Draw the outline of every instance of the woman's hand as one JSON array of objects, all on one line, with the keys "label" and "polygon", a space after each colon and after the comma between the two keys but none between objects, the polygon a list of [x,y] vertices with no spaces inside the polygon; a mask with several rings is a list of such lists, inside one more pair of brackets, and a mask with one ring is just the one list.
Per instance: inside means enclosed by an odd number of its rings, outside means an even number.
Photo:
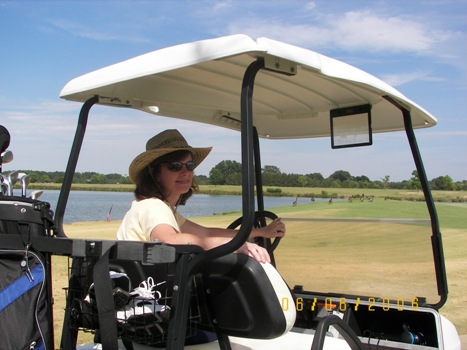
[{"label": "woman's hand", "polygon": [[256,260],[261,263],[269,262],[270,264],[271,260],[268,251],[264,248],[256,244],[248,242],[247,242],[241,246],[236,252],[237,253],[248,255]]},{"label": "woman's hand", "polygon": [[285,234],[286,230],[285,225],[283,222],[281,218],[276,218],[270,223],[266,226],[262,228],[254,230],[252,236],[253,237],[263,237],[268,238],[283,237]]}]

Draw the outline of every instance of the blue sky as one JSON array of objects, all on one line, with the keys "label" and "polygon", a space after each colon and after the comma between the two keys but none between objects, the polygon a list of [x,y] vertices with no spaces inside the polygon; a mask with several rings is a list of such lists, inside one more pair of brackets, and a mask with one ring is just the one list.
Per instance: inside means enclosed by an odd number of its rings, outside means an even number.
[{"label": "blue sky", "polygon": [[[310,49],[356,66],[384,80],[433,114],[439,122],[436,127],[416,132],[429,179],[449,174],[456,182],[467,178],[467,0],[460,0],[314,1],[66,1],[0,1],[0,123],[8,128],[12,136],[10,147],[16,157],[12,163],[4,165],[3,170],[22,169],[61,171],[65,170],[81,104],[60,100],[59,94],[64,85],[73,78],[102,67],[148,52],[172,45],[233,34],[243,33],[255,38],[263,36]],[[77,170],[127,174],[130,161],[143,150],[147,139],[165,128],[178,128],[193,146],[214,146],[213,152],[198,169],[198,173],[207,175],[212,167],[223,159],[240,160],[237,134],[232,132],[166,118],[157,118],[126,110],[97,107],[92,110],[87,133]],[[392,181],[409,179],[416,166],[403,159],[408,150],[402,133],[375,136],[375,146],[359,149],[354,156],[350,150],[330,151],[329,140],[265,141],[261,145],[264,155],[262,165],[277,165],[283,172],[304,174],[318,172],[327,177],[336,170],[348,170],[353,176],[368,175],[373,181],[389,175]],[[311,155],[304,153],[312,147]]]}]

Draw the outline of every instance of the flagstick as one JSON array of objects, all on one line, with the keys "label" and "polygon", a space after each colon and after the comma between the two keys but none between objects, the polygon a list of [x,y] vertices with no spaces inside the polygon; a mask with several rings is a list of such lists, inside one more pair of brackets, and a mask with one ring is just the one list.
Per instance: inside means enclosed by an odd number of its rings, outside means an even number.
[{"label": "flagstick", "polygon": [[111,218],[111,213],[113,206],[112,204],[111,206],[107,216],[107,222],[110,222]]}]

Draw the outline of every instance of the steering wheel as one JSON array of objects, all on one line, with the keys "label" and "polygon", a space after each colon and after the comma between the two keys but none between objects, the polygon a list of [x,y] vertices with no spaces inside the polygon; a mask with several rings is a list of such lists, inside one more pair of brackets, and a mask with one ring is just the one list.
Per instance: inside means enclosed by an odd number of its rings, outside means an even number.
[{"label": "steering wheel", "polygon": [[[256,211],[255,214],[254,219],[253,228],[259,228],[264,227],[263,222],[265,222],[261,219],[269,219],[273,220],[279,217],[275,214],[269,211]],[[273,252],[277,247],[281,239],[281,237],[275,237],[274,240],[271,245],[268,249],[269,252]],[[243,217],[239,217],[226,228],[230,229],[234,229],[238,227],[242,222]]]}]

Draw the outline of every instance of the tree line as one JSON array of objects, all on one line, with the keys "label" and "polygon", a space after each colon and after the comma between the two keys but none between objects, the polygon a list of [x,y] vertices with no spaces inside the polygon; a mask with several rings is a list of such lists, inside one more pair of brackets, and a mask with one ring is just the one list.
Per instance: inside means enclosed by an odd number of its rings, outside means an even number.
[{"label": "tree line", "polygon": [[[267,165],[262,168],[262,173],[263,185],[267,186],[290,187],[313,187],[336,188],[363,188],[386,189],[415,189],[417,190],[421,188],[420,179],[416,170],[413,171],[409,179],[397,182],[391,181],[388,174],[378,180],[370,180],[366,175],[354,176],[344,170],[337,170],[329,176],[325,178],[321,173],[299,174],[291,174],[283,173],[277,166]],[[241,164],[235,161],[227,160],[219,163],[210,171],[209,176],[204,178],[205,183],[216,185],[241,185]],[[467,180],[455,183],[449,175],[435,177],[429,182],[431,190],[467,190]]]},{"label": "tree line", "polygon": [[[263,186],[290,187],[305,187],[383,189],[412,189],[417,190],[421,189],[418,173],[414,170],[409,179],[401,181],[391,181],[389,175],[373,181],[364,175],[354,176],[344,170],[337,170],[326,178],[320,173],[301,174],[283,173],[277,166],[267,165],[262,168]],[[196,176],[197,183],[201,185],[241,185],[242,174],[240,162],[229,160],[223,160],[211,169],[209,176],[201,175]],[[115,173],[107,174],[102,174],[94,172],[76,172],[72,183],[80,184],[132,184],[128,176]],[[467,180],[454,182],[449,175],[435,177],[429,181],[431,190],[467,190]],[[52,172],[24,170],[30,177],[30,183],[62,183],[64,178],[64,172]]]}]

